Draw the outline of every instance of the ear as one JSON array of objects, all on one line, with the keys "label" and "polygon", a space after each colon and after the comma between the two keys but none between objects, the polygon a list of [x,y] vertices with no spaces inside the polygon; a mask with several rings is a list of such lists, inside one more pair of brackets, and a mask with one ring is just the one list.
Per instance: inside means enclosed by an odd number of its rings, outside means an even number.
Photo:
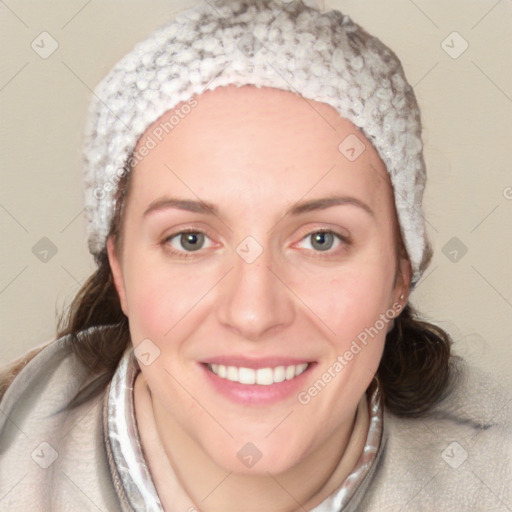
[{"label": "ear", "polygon": [[[412,274],[411,265],[409,260],[406,254],[401,254],[397,260],[397,266],[395,278],[395,282],[392,294],[393,299],[392,304],[400,304],[400,310],[397,316],[399,316],[401,312],[407,303],[410,287],[410,282]],[[395,323],[395,317],[390,322],[387,330],[388,334],[394,327]]]},{"label": "ear", "polygon": [[107,240],[107,253],[115,287],[120,301],[121,307],[125,315],[128,317],[128,310],[126,296],[126,292],[122,270],[120,261],[115,250],[114,239],[114,235],[110,235]]},{"label": "ear", "polygon": [[[402,309],[406,305],[410,291],[410,284],[412,276],[412,270],[410,261],[406,253],[402,252],[398,258],[397,273],[393,294],[394,303],[398,302],[402,305]],[[399,298],[402,296],[403,294],[403,298]]]}]

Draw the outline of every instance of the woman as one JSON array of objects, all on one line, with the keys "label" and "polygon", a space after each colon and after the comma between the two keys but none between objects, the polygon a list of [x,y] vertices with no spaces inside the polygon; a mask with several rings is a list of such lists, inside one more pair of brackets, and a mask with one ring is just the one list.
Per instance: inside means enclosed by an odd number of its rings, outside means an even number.
[{"label": "woman", "polygon": [[321,12],[303,2],[246,1],[209,4],[187,11],[140,43],[112,69],[95,91],[86,132],[84,177],[89,247],[99,267],[77,296],[55,342],[29,354],[5,376],[0,429],[2,504],[8,510],[87,510],[244,511],[457,510],[510,507],[510,408],[505,395],[450,354],[450,337],[440,328],[420,320],[407,300],[431,259],[421,203],[425,181],[420,115],[414,94],[394,53],[339,11]]}]

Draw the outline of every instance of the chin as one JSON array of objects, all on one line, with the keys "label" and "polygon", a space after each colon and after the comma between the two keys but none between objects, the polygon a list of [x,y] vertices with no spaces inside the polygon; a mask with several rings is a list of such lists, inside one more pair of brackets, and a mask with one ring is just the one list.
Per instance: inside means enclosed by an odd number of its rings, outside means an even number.
[{"label": "chin", "polygon": [[239,474],[268,476],[267,473],[278,474],[285,472],[297,464],[305,455],[298,447],[291,445],[284,440],[277,438],[272,440],[266,439],[264,435],[258,438],[245,435],[244,440],[232,439],[227,443],[219,446],[218,441],[212,446],[213,450],[207,449],[211,459],[218,465],[227,471]]}]

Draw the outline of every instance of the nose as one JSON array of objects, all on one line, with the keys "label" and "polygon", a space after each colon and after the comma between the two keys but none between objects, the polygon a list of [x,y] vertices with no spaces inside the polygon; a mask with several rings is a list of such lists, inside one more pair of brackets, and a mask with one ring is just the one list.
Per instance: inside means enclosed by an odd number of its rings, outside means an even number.
[{"label": "nose", "polygon": [[263,338],[268,331],[281,329],[291,324],[294,317],[293,294],[286,285],[286,276],[282,275],[272,263],[272,256],[269,250],[264,250],[254,262],[249,263],[236,253],[234,255],[234,267],[223,281],[222,300],[217,310],[218,320],[227,328],[233,331],[241,338],[256,341]]}]

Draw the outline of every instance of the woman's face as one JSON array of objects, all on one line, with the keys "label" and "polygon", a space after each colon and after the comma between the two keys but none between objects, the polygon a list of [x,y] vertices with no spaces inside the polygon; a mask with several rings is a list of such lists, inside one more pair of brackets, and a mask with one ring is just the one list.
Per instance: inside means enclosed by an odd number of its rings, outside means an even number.
[{"label": "woman's face", "polygon": [[[342,425],[350,424],[359,401],[376,373],[392,318],[401,308],[400,294],[408,289],[394,280],[397,269],[408,285],[411,271],[407,260],[396,260],[398,230],[391,185],[384,165],[363,133],[329,106],[279,89],[228,86],[204,93],[188,108],[175,108],[174,124],[168,123],[170,112],[154,123],[140,140],[135,151],[144,157],[134,166],[123,218],[123,238],[119,260],[110,238],[108,244],[109,257],[123,310],[128,317],[132,341],[148,386],[165,419],[178,425],[218,464],[229,471],[247,472],[246,455],[261,457],[252,471],[279,473],[294,465],[328,441]],[[262,384],[238,383],[225,377],[255,379]],[[215,375],[206,364],[211,363],[221,376]],[[328,203],[326,198],[345,198]]]}]

